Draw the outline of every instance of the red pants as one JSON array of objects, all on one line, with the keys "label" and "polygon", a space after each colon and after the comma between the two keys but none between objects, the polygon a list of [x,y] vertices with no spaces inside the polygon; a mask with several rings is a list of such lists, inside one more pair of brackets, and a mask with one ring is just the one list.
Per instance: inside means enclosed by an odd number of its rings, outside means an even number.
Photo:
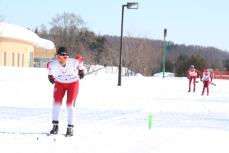
[{"label": "red pants", "polygon": [[209,81],[203,81],[203,85],[202,96],[204,94],[205,90],[206,87],[207,89],[207,95],[209,95]]},{"label": "red pants", "polygon": [[72,105],[76,99],[76,98],[78,94],[79,85],[79,81],[75,81],[77,82],[69,83],[65,83],[55,82],[54,91],[54,103],[57,104],[62,105],[62,101],[66,91],[67,91],[67,98],[66,102],[67,106],[72,106]]},{"label": "red pants", "polygon": [[196,76],[191,77],[193,76],[189,77],[189,91],[191,91],[191,85],[193,79],[193,91],[195,91],[196,85]]}]

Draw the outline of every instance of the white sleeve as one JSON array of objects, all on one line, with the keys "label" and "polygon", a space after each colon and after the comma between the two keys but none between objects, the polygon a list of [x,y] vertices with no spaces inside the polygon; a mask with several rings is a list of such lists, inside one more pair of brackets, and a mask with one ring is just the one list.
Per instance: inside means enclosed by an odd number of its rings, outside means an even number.
[{"label": "white sleeve", "polygon": [[53,70],[54,61],[52,60],[47,63],[48,75],[54,75],[54,68]]},{"label": "white sleeve", "polygon": [[84,70],[85,68],[83,64],[83,62],[80,62],[78,66],[79,71],[80,70]]},{"label": "white sleeve", "polygon": [[74,59],[76,66],[78,70],[84,70],[85,68],[83,64],[83,61],[80,61],[76,59]]}]

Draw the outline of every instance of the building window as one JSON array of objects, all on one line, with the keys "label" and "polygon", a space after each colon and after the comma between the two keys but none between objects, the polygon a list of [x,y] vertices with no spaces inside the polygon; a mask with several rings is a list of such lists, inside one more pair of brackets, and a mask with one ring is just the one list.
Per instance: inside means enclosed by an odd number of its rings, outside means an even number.
[{"label": "building window", "polygon": [[19,68],[20,66],[20,53],[18,53],[17,64]]},{"label": "building window", "polygon": [[24,66],[24,52],[22,55],[22,61],[21,59],[22,62],[21,64],[23,68]]},{"label": "building window", "polygon": [[3,56],[4,66],[6,66],[6,53],[5,51]]},{"label": "building window", "polygon": [[12,61],[12,66],[14,66],[14,52],[12,52],[11,63]]}]

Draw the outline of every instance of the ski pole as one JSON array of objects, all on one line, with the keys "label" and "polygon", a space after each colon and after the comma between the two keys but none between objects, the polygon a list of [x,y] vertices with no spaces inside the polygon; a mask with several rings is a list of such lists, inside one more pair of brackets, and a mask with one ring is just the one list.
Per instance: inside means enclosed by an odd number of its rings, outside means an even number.
[{"label": "ski pole", "polygon": [[100,68],[97,69],[89,72],[85,74],[86,75],[84,76],[89,75],[98,71],[102,69],[106,68],[106,64],[105,63],[104,67]]},{"label": "ski pole", "polygon": [[[104,67],[100,68],[97,69],[92,71],[85,74],[86,75],[84,76],[89,75],[102,69],[106,68],[106,64],[105,63]],[[75,108],[75,104],[76,100],[74,100],[73,105]]]},{"label": "ski pole", "polygon": [[210,84],[216,86],[216,84],[214,83],[212,83]]}]

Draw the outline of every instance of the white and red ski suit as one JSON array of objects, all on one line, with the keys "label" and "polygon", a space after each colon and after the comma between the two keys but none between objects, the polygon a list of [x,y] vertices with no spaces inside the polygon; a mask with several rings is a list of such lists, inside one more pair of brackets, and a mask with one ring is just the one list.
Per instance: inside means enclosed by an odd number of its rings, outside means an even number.
[{"label": "white and red ski suit", "polygon": [[191,90],[191,84],[193,81],[193,91],[195,91],[196,87],[196,77],[197,79],[200,75],[200,71],[194,68],[190,68],[186,70],[186,75],[189,80],[189,93]]},{"label": "white and red ski suit", "polygon": [[66,92],[67,92],[67,97],[66,102],[68,114],[68,123],[69,125],[73,125],[73,104],[75,101],[77,97],[79,86],[79,77],[78,72],[84,70],[83,62],[79,60],[72,58],[68,58],[66,63],[63,67],[56,59],[49,61],[47,65],[48,71],[48,75],[52,75],[55,79],[54,90],[53,97],[53,101],[52,118],[54,121],[58,121],[60,108],[61,108],[63,98]]}]

